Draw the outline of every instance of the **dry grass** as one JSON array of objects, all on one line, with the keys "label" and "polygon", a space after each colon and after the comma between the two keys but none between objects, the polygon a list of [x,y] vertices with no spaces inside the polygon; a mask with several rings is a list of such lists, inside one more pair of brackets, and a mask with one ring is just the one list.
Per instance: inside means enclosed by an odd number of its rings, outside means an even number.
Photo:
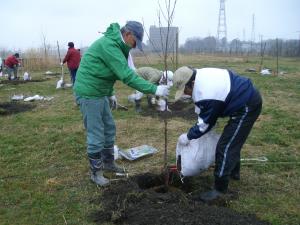
[{"label": "dry grass", "polygon": [[[93,204],[93,200],[102,194],[102,190],[98,188],[89,181],[86,153],[85,135],[79,110],[74,104],[74,98],[70,89],[56,91],[55,86],[58,77],[51,77],[44,82],[34,83],[26,83],[17,85],[5,84],[0,87],[0,102],[8,102],[12,94],[39,94],[45,96],[55,96],[51,102],[39,102],[27,103],[36,106],[32,111],[4,116],[0,116],[0,162],[1,166],[0,175],[0,224],[65,224],[94,224],[86,218],[91,212],[103,206]],[[250,57],[246,63],[243,58],[204,56],[198,55],[188,56],[180,55],[180,65],[189,64],[197,67],[217,65],[233,68],[238,72],[250,77],[262,93],[264,100],[263,111],[242,151],[242,158],[249,158],[265,156],[269,159],[269,163],[260,163],[242,166],[242,180],[238,182],[232,182],[229,187],[239,190],[239,199],[231,202],[230,207],[242,212],[253,213],[275,225],[284,224],[294,225],[299,224],[299,185],[300,137],[299,124],[300,94],[299,90],[300,78],[300,67],[298,61],[293,59],[281,59],[281,67],[289,73],[283,77],[270,76],[266,77],[251,73],[244,73],[246,68],[255,67],[259,59]],[[129,111],[113,111],[117,129],[116,144],[121,148],[135,147],[144,144],[152,145],[159,150],[158,154],[133,162],[118,160],[130,171],[130,175],[147,172],[160,172],[163,167],[164,141],[164,123],[159,118],[145,117],[135,113],[133,105],[128,104],[127,97],[133,90],[118,82],[115,87],[117,96],[120,103],[129,107]],[[189,129],[195,122],[177,118],[168,121],[168,163],[172,165],[175,161],[175,151],[178,136]],[[226,118],[218,121],[216,129],[220,132],[226,122]],[[136,57],[137,67],[147,64],[143,58]],[[42,72],[32,73],[33,78],[45,78]],[[158,58],[152,58],[157,68],[163,67]],[[267,58],[266,65],[274,65],[274,59]],[[212,176],[213,170],[209,169],[203,176]],[[143,108],[146,109],[146,100],[143,100]]]}]

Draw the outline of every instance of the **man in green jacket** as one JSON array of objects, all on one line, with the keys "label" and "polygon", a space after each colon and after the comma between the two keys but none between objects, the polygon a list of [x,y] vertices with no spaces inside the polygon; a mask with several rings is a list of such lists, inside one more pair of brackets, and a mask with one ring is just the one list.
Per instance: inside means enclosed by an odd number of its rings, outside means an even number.
[{"label": "man in green jacket", "polygon": [[163,97],[167,97],[169,93],[168,87],[164,85],[157,86],[145,80],[136,74],[137,73],[128,66],[128,58],[130,49],[137,47],[142,51],[142,43],[144,31],[141,23],[134,21],[128,21],[125,26],[120,29],[119,24],[113,23],[109,26],[103,36],[94,42],[83,56],[76,77],[74,88],[77,103],[80,105],[80,109],[83,116],[83,120],[87,135],[87,152],[89,160],[91,172],[91,180],[101,186],[109,185],[109,180],[103,176],[103,171],[124,172],[114,161],[113,151],[116,131],[115,125],[110,108],[110,101],[115,103],[116,99],[113,88],[114,83],[118,80],[135,89],[146,94],[153,94]]}]

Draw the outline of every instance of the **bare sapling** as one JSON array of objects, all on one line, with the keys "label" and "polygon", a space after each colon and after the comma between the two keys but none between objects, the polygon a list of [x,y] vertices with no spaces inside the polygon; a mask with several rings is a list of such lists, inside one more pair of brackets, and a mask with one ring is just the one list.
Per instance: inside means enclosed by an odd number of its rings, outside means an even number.
[{"label": "bare sapling", "polygon": [[[163,57],[165,77],[165,85],[167,85],[168,79],[168,59],[169,49],[170,39],[169,41],[170,28],[173,22],[176,3],[177,2],[176,0],[171,3],[171,0],[165,0],[165,7],[166,7],[165,11],[164,11],[159,3],[159,10],[158,15],[160,31],[161,44]],[[164,116],[164,143],[165,141],[164,150],[164,164],[163,169],[165,177],[165,186],[166,190],[168,188],[169,180],[168,153],[168,123],[167,118],[168,117]],[[167,24],[167,30],[166,34],[162,34],[162,23],[161,16],[162,15],[164,20]],[[168,101],[169,100],[165,99],[166,102],[165,107],[165,112],[167,116],[168,108]]]}]

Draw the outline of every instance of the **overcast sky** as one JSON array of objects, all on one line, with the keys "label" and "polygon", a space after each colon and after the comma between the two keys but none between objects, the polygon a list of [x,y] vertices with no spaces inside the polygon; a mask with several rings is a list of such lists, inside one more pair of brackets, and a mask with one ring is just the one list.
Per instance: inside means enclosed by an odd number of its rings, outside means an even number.
[{"label": "overcast sky", "polygon": [[[106,27],[112,22],[118,22],[121,26],[128,20],[144,21],[144,25],[148,32],[150,25],[154,25],[158,26],[158,16],[159,7],[158,0],[8,0],[0,2],[0,48],[4,48],[8,50],[35,48],[42,45],[42,34],[44,34],[48,43],[55,46],[57,39],[61,44],[66,46],[68,41],[73,41],[78,48],[90,45],[95,40],[99,37],[98,31],[105,31]],[[225,5],[227,29],[227,35],[229,40],[236,38],[250,40],[252,29],[252,15],[255,14],[255,32],[256,42],[262,34],[264,39],[272,38],[299,39],[300,33],[300,0],[226,0]],[[216,36],[217,30],[220,0],[177,0],[173,25],[179,27],[179,41],[182,45],[188,37],[205,37],[209,35]],[[164,10],[165,0],[159,1]],[[145,35],[144,41],[146,44],[147,36]]]}]

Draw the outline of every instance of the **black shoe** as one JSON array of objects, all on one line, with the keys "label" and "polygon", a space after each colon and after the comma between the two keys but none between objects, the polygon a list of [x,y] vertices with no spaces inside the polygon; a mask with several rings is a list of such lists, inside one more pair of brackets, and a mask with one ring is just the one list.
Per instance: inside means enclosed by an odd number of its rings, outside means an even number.
[{"label": "black shoe", "polygon": [[238,161],[235,166],[233,170],[231,172],[230,178],[234,180],[240,180],[240,161]]},{"label": "black shoe", "polygon": [[230,177],[232,179],[238,181],[240,180],[240,174],[238,173],[234,174],[231,174]]},{"label": "black shoe", "polygon": [[195,201],[199,201],[199,200],[208,203],[206,202],[210,202],[219,198],[223,196],[224,195],[223,193],[218,191],[215,189],[212,190],[207,192],[202,193],[199,198],[194,198]]},{"label": "black shoe", "polygon": [[141,113],[142,111],[141,107],[136,108],[138,107],[136,107],[135,111],[138,113]]},{"label": "black shoe", "polygon": [[135,110],[138,114],[139,113],[142,111],[141,106],[141,100],[135,100]]}]

